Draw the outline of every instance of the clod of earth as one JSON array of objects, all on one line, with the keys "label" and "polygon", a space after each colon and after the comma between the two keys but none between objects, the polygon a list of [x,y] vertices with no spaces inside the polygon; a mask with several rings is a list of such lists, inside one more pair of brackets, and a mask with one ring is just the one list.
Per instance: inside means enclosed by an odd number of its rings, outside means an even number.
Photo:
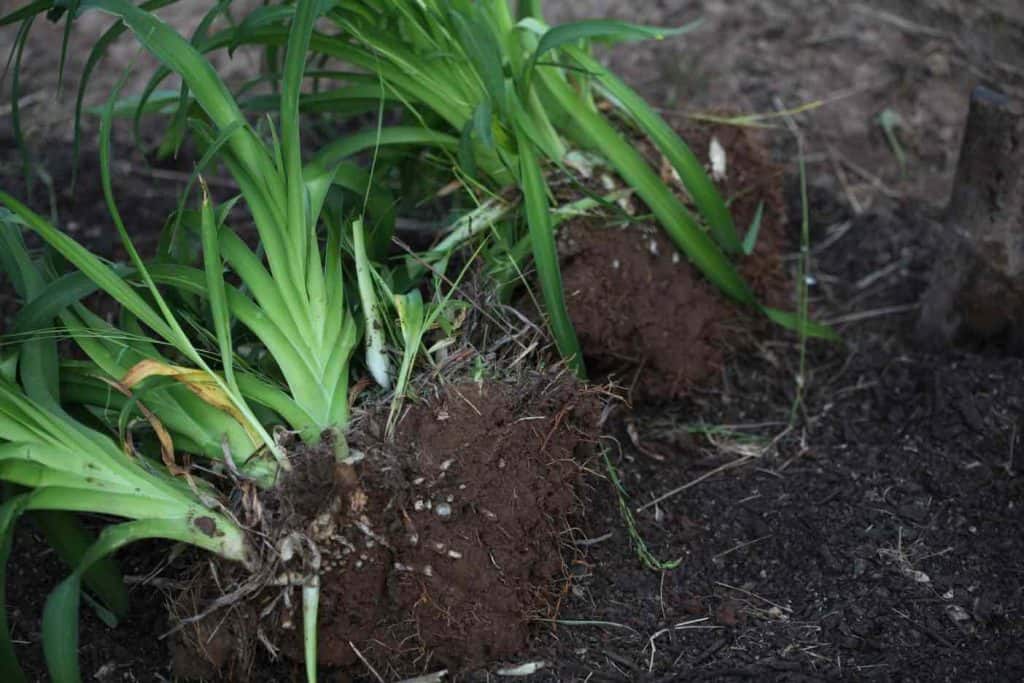
[{"label": "clod of earth", "polygon": [[[532,617],[553,618],[559,584],[565,577],[562,549],[567,517],[576,507],[575,487],[596,432],[599,401],[566,375],[538,374],[515,383],[462,383],[450,385],[431,400],[411,408],[400,423],[393,443],[383,439],[383,420],[372,412],[356,419],[350,443],[357,463],[339,466],[330,447],[295,451],[295,469],[264,504],[264,513],[289,529],[300,529],[317,543],[322,563],[319,629],[319,664],[342,669],[359,665],[362,657],[389,678],[434,669],[478,666],[514,655],[526,645]],[[256,649],[271,644],[301,662],[300,601],[296,585],[271,585],[257,599],[186,625],[175,660],[177,674],[184,677],[218,675],[245,680]],[[219,597],[207,579],[201,596],[191,591],[176,609],[182,617],[200,612]]]},{"label": "clod of earth", "polygon": [[[559,230],[563,280],[569,313],[578,334],[590,374],[597,378],[612,378],[639,400],[663,400],[677,398],[717,375],[729,346],[739,345],[735,332],[759,323],[710,286],[654,224],[631,222],[624,227],[609,225],[607,216],[583,216],[570,220]],[[785,206],[781,190],[781,171],[769,161],[762,147],[747,129],[729,126],[704,126],[684,131],[683,137],[692,142],[695,150],[710,150],[710,140],[715,139],[726,156],[728,172],[718,181],[719,189],[729,201],[741,239],[763,201],[764,206],[758,241],[752,254],[741,261],[738,268],[762,302],[775,306],[786,306],[788,286],[779,255],[785,244]],[[650,148],[644,150],[655,167],[667,168]],[[685,197],[685,189],[675,180],[676,190]]]}]

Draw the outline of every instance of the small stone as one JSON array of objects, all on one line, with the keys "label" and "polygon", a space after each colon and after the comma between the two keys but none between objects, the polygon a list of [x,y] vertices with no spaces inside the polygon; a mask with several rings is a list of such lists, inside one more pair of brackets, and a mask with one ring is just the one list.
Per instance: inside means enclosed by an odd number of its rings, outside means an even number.
[{"label": "small stone", "polygon": [[936,77],[942,78],[950,75],[951,71],[950,59],[947,55],[939,51],[935,51],[926,56],[924,62],[929,72]]},{"label": "small stone", "polygon": [[439,503],[436,507],[435,512],[438,516],[445,519],[450,517],[452,513],[451,505],[447,503]]},{"label": "small stone", "polygon": [[726,153],[724,148],[716,137],[712,137],[709,147],[709,157],[711,165],[711,174],[713,179],[717,181],[725,180],[727,173],[727,160]]},{"label": "small stone", "polygon": [[946,607],[947,616],[955,623],[959,623],[970,620],[970,615],[961,607],[959,605],[951,604]]}]

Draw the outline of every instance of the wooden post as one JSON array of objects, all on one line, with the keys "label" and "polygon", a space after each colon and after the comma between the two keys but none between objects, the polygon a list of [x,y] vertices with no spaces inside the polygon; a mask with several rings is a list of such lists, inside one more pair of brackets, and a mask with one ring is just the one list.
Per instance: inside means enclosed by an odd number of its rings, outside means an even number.
[{"label": "wooden post", "polygon": [[1000,93],[980,86],[973,92],[951,199],[942,230],[942,242],[930,285],[924,297],[917,330],[919,339],[928,346],[937,347],[963,340],[1002,343],[1024,351],[1024,116],[1019,105]]}]

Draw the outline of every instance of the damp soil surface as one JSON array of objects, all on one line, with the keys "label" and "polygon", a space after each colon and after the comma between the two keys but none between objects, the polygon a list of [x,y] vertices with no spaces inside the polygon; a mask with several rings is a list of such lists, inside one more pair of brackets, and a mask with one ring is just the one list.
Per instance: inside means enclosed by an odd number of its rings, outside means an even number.
[{"label": "damp soil surface", "polygon": [[[677,570],[651,571],[630,554],[631,535],[611,503],[595,506],[580,527],[588,553],[577,569],[557,630],[531,657],[550,664],[546,680],[1018,680],[1024,673],[1019,643],[1024,633],[1024,534],[1024,478],[1020,464],[1024,362],[988,348],[933,354],[919,352],[912,343],[915,307],[934,256],[931,217],[915,210],[845,219],[817,231],[818,310],[844,330],[844,347],[812,347],[806,362],[807,386],[793,430],[787,428],[796,395],[798,350],[785,339],[764,340],[756,351],[726,366],[720,385],[669,407],[646,409],[621,423],[616,463],[637,513],[638,532],[659,560],[682,560]],[[821,216],[842,209],[821,205]]]}]

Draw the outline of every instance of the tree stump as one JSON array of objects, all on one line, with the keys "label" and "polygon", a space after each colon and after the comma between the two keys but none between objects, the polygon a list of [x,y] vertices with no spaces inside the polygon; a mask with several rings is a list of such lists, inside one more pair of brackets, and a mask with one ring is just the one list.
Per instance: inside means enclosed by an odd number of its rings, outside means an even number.
[{"label": "tree stump", "polygon": [[966,341],[1003,344],[1016,353],[1024,350],[1024,115],[1018,103],[995,91],[979,86],[973,92],[952,194],[941,229],[939,251],[929,286],[923,298],[917,329],[917,337],[926,346],[936,348]]}]

